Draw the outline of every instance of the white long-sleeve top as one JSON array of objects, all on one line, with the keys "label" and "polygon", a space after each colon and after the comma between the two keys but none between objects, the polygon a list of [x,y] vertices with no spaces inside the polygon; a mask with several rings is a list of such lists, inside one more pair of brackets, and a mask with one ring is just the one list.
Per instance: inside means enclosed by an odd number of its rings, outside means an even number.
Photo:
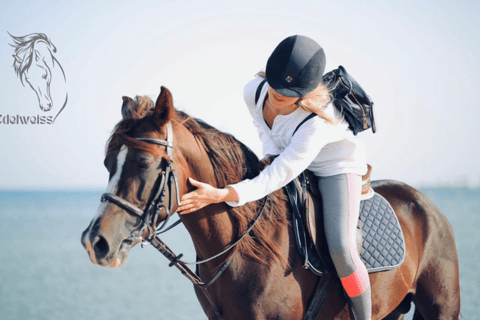
[{"label": "white long-sleeve top", "polygon": [[279,156],[254,179],[247,179],[229,186],[236,190],[239,197],[239,202],[226,202],[231,206],[241,206],[248,202],[257,200],[283,187],[291,181],[307,168],[318,176],[328,176],[346,173],[365,174],[367,171],[365,146],[362,141],[355,137],[352,131],[348,129],[348,124],[341,114],[331,102],[325,109],[325,113],[340,121],[333,125],[329,124],[323,119],[317,116],[306,121],[293,136],[294,129],[311,113],[299,108],[288,115],[276,115],[271,130],[263,118],[263,105],[269,86],[267,82],[263,87],[257,103],[255,103],[255,94],[258,87],[263,78],[258,77],[247,83],[244,89],[244,98],[263,145],[263,154],[278,154]]}]

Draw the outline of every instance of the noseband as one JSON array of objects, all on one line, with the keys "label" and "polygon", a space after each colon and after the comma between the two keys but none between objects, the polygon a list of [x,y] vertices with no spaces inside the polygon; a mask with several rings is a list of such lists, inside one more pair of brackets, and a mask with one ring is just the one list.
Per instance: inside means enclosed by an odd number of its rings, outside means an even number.
[{"label": "noseband", "polygon": [[[110,202],[115,204],[126,211],[142,219],[142,226],[139,232],[140,236],[134,235],[135,231],[130,235],[130,239],[141,240],[142,246],[150,244],[166,257],[170,262],[169,267],[174,266],[196,286],[201,288],[210,304],[217,319],[221,320],[222,318],[219,311],[207,290],[208,287],[213,284],[228,267],[238,251],[235,251],[217,272],[209,282],[204,283],[198,275],[187,266],[189,264],[198,265],[212,260],[226,253],[237,245],[252,229],[263,213],[268,199],[268,195],[263,202],[261,209],[256,217],[242,236],[230,246],[221,252],[209,258],[200,261],[192,262],[185,262],[180,259],[184,254],[176,255],[157,235],[170,230],[181,222],[181,218],[163,231],[170,217],[174,214],[174,199],[180,206],[180,197],[177,177],[173,165],[173,130],[170,121],[167,125],[167,140],[156,139],[152,138],[133,138],[137,140],[166,147],[167,153],[170,160],[164,170],[160,173],[156,183],[158,187],[154,195],[151,199],[145,210],[143,210],[124,199],[111,193],[104,193],[101,198],[102,202]],[[167,212],[167,217],[161,226],[157,228],[156,225],[159,213],[162,208]],[[169,188],[170,199],[168,209],[164,204],[167,188]],[[141,235],[146,228],[148,232],[146,238]]]}]

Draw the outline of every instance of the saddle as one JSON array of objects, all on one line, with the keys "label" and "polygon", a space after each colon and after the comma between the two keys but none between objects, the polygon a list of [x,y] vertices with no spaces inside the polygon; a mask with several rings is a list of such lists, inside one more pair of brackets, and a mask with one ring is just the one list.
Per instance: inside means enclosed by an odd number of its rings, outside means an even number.
[{"label": "saddle", "polygon": [[[390,204],[380,195],[374,192],[370,185],[370,177],[372,168],[369,164],[367,174],[362,177],[362,191],[359,220],[357,226],[356,242],[358,251],[369,272],[369,273],[390,270],[400,265],[405,257],[405,243],[399,222]],[[336,271],[330,257],[323,227],[323,214],[321,194],[318,188],[317,178],[310,170],[305,170],[301,175],[284,187],[286,193],[289,198],[292,208],[292,222],[296,244],[303,262],[303,267],[320,276],[325,270]]]}]

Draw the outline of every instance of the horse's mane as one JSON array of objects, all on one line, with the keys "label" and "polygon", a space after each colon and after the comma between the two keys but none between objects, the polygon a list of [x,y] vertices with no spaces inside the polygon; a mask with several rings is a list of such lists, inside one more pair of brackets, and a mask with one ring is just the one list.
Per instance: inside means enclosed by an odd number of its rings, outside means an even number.
[{"label": "horse's mane", "polygon": [[9,34],[12,38],[15,44],[9,44],[15,48],[14,53],[14,61],[13,66],[16,73],[20,78],[23,85],[23,75],[27,69],[28,70],[31,65],[33,61],[33,54],[36,43],[41,42],[46,44],[48,48],[55,53],[56,52],[56,48],[51,41],[45,34],[41,33],[35,33],[24,36],[19,36],[19,37]]},{"label": "horse's mane", "polygon": [[[218,187],[223,187],[247,179],[251,179],[260,173],[261,166],[257,156],[246,146],[231,135],[220,131],[200,120],[196,119],[181,111],[176,109],[172,120],[173,125],[183,125],[194,135],[205,149],[214,169],[215,178]],[[283,192],[276,192],[270,195],[263,214],[251,232],[237,245],[240,251],[244,256],[269,265],[276,260],[286,266],[288,262],[281,252],[274,240],[275,230],[280,230],[284,226],[289,223],[287,217],[282,213],[285,209],[281,201],[285,199]],[[130,138],[127,133],[134,128],[143,117],[149,116],[153,113],[149,110],[145,112],[140,111],[137,118],[127,117],[121,120],[116,126],[107,145],[107,154],[117,152],[122,144],[145,151],[154,152],[148,149],[149,145]],[[244,234],[259,212],[264,200],[249,202],[242,207],[229,207],[229,212],[235,225],[238,237]],[[154,105],[148,97],[136,97],[135,101],[148,107]],[[238,169],[241,162],[241,170]]]}]

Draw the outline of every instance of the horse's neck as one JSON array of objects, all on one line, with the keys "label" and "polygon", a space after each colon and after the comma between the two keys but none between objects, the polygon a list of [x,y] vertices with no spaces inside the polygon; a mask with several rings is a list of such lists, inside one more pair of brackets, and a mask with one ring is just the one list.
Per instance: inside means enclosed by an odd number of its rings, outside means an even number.
[{"label": "horse's neck", "polygon": [[234,238],[232,222],[224,204],[215,204],[197,212],[182,217],[182,220],[186,228],[190,234],[196,250],[197,255],[199,259],[205,259],[215,255],[223,250],[233,242]]},{"label": "horse's neck", "polygon": [[[233,225],[227,210],[227,205],[223,203],[221,204],[212,204],[201,210],[186,215],[182,215],[182,221],[189,233],[194,244],[198,258],[203,259],[208,258],[222,251],[231,242],[234,237],[233,232]],[[206,152],[189,133],[182,131],[177,131],[174,136],[189,144],[189,155],[185,157],[187,164],[182,170],[182,174],[186,177],[191,177],[196,180],[216,186],[216,180],[214,174],[214,170]]]}]

